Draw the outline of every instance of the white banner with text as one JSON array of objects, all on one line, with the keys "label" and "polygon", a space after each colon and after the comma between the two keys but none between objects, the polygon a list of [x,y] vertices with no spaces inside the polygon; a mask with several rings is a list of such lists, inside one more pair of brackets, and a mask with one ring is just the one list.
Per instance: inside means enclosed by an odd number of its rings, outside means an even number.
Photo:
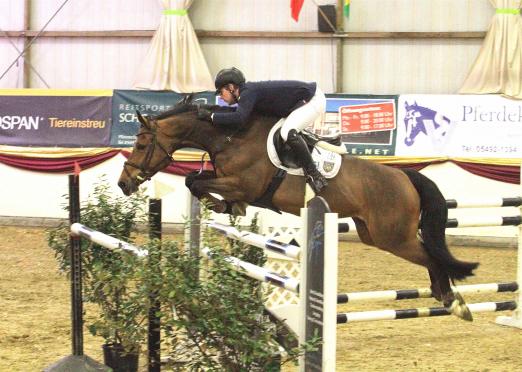
[{"label": "white banner with text", "polygon": [[395,156],[431,157],[436,156],[491,158],[522,158],[522,101],[511,100],[497,95],[400,95],[398,105],[397,132]]}]

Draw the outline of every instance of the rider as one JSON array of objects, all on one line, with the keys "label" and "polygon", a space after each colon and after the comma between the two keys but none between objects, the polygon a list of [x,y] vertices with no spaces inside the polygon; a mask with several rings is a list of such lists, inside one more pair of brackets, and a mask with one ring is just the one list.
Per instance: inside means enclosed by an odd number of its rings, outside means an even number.
[{"label": "rider", "polygon": [[213,113],[204,109],[199,109],[198,116],[215,124],[240,128],[245,126],[252,111],[281,118],[286,118],[280,132],[282,138],[298,156],[299,164],[303,169],[308,182],[316,194],[329,184],[326,179],[317,169],[306,143],[298,133],[319,117],[324,114],[326,107],[326,100],[323,93],[316,84],[298,81],[271,81],[247,82],[242,72],[236,67],[219,70],[215,80],[216,94],[220,95],[222,99],[230,105],[237,104],[237,108],[230,112],[217,112]]}]

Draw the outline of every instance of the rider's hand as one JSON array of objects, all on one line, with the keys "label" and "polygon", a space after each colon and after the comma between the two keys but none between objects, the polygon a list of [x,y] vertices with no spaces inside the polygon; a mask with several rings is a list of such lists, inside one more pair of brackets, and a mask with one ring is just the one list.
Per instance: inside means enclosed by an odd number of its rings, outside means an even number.
[{"label": "rider's hand", "polygon": [[197,115],[198,119],[205,120],[211,122],[212,122],[212,112],[209,110],[203,108],[199,108],[197,112]]}]

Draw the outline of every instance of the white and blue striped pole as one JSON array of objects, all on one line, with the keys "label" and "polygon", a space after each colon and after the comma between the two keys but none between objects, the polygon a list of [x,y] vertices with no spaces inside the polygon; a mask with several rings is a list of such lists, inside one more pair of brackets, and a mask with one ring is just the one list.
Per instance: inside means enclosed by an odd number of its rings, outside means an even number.
[{"label": "white and blue striped pole", "polygon": [[241,242],[247,244],[286,256],[297,260],[300,256],[301,248],[295,245],[283,243],[261,235],[246,231],[241,231],[234,227],[225,225],[215,222],[210,222],[206,224],[211,228],[218,231],[227,237]]},{"label": "white and blue striped pole", "polygon": [[79,223],[75,223],[71,225],[70,230],[73,236],[80,236],[87,239],[108,249],[113,250],[120,250],[128,252],[134,254],[139,257],[144,257],[148,255],[148,251],[142,248],[133,245],[97,231]]},{"label": "white and blue striped pole", "polygon": [[[299,293],[299,281],[295,279],[277,274],[248,262],[243,261],[233,256],[225,256],[225,261],[230,264],[233,269],[249,277],[260,281],[269,283],[273,285],[290,291],[295,293]],[[207,247],[201,249],[201,253],[212,260],[214,253]]]}]

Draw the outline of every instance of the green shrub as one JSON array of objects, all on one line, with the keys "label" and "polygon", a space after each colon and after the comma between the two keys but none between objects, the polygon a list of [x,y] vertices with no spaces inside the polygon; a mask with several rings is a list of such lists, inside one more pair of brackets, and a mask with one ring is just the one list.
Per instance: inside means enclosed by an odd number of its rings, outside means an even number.
[{"label": "green shrub", "polygon": [[[120,344],[128,351],[134,351],[143,339],[147,330],[142,326],[147,314],[140,300],[136,285],[136,276],[142,261],[130,254],[118,251],[112,251],[91,242],[86,239],[81,239],[83,301],[98,304],[99,312],[95,321],[87,326],[92,335],[101,335],[108,344]],[[138,224],[145,221],[144,207],[147,199],[141,192],[129,197],[117,197],[110,193],[107,181],[103,179],[95,187],[88,200],[80,206],[80,222],[93,229],[127,242],[132,243],[134,239],[132,234]],[[47,239],[49,247],[53,250],[61,271],[70,275],[69,226],[68,222],[47,230]],[[67,202],[64,209],[68,210],[68,196],[66,196]]]}]

